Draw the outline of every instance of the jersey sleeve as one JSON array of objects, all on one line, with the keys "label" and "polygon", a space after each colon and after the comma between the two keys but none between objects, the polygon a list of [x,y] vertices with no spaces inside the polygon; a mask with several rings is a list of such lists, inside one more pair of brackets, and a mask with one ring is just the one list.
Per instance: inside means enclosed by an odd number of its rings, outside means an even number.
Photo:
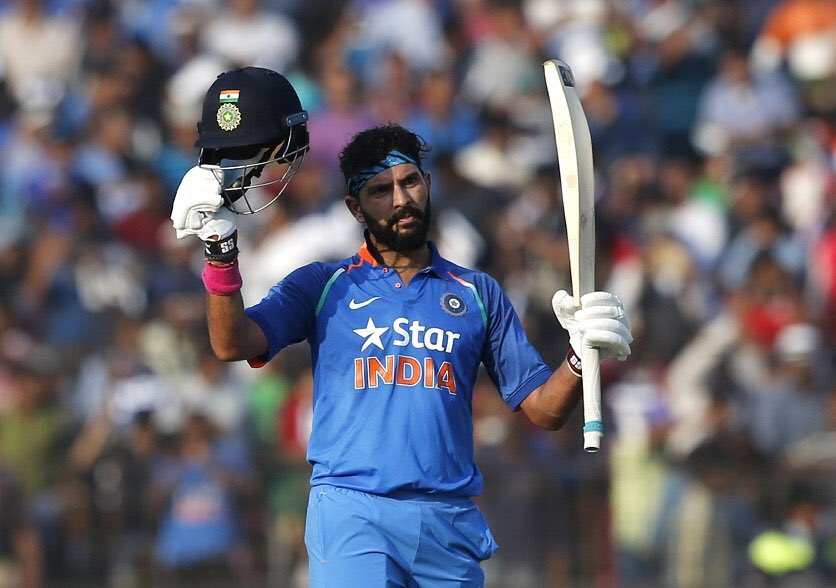
[{"label": "jersey sleeve", "polygon": [[269,346],[268,352],[263,356],[251,359],[250,364],[257,367],[267,362],[287,346],[305,340],[314,329],[316,305],[326,283],[329,271],[325,264],[317,263],[305,266],[296,270],[270,289],[266,296],[258,303],[246,309],[245,314],[259,325],[268,340]]},{"label": "jersey sleeve", "polygon": [[529,341],[521,322],[509,299],[494,279],[487,276],[478,284],[483,296],[487,315],[487,335],[483,352],[482,362],[489,376],[498,389],[505,403],[513,410],[518,410],[521,403],[528,395],[548,380],[552,373],[538,352]]}]

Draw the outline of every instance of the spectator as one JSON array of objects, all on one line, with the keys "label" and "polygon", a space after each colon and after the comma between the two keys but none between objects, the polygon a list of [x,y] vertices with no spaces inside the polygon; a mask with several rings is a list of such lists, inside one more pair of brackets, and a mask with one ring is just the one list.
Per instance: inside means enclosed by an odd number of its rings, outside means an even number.
[{"label": "spectator", "polygon": [[749,218],[723,253],[717,272],[722,287],[729,292],[740,287],[755,259],[763,254],[768,253],[797,281],[803,281],[805,277],[807,258],[803,245],[785,224],[780,216],[773,210],[767,209]]},{"label": "spectator", "polygon": [[373,116],[364,100],[363,89],[357,76],[346,64],[341,62],[323,61],[319,66],[317,77],[322,94],[322,105],[313,115],[309,124],[309,131],[311,138],[311,148],[308,159],[321,166],[330,174],[336,174],[339,148],[355,133],[373,123]]},{"label": "spectator", "polygon": [[0,70],[17,105],[24,110],[44,116],[48,119],[78,74],[83,44],[76,24],[68,16],[50,15],[43,0],[16,0],[13,7],[0,15]]},{"label": "spectator", "polygon": [[736,49],[728,49],[721,58],[719,72],[710,80],[699,98],[698,112],[694,127],[694,139],[697,149],[704,153],[730,152],[741,165],[759,169],[766,173],[774,175],[787,161],[786,137],[798,120],[799,112],[798,100],[791,87],[780,76],[767,76],[753,72],[749,67],[746,52]]},{"label": "spectator", "polygon": [[478,115],[472,108],[462,102],[456,94],[456,83],[450,70],[436,70],[425,74],[420,85],[418,102],[406,118],[406,124],[433,146],[433,151],[427,161],[428,168],[434,170],[433,161],[441,154],[454,154],[478,139],[481,133]]},{"label": "spectator", "polygon": [[203,586],[228,586],[241,574],[246,574],[246,567],[252,563],[242,541],[241,521],[237,517],[236,496],[248,488],[249,465],[244,455],[229,451],[218,438],[217,429],[210,419],[199,412],[192,412],[187,418],[177,440],[175,452],[171,459],[159,464],[152,475],[152,491],[156,502],[161,507],[161,517],[154,548],[159,577],[163,585],[178,586],[196,584]]},{"label": "spectator", "polygon": [[265,9],[261,0],[225,0],[224,7],[215,17],[211,19],[201,34],[202,44],[207,52],[222,59],[233,66],[260,66],[282,72],[290,70],[295,63],[299,52],[299,37],[295,22],[281,12]]},{"label": "spectator", "polygon": [[[703,586],[732,586],[740,583],[744,577],[746,548],[758,525],[758,520],[752,505],[744,500],[745,493],[734,484],[742,478],[731,473],[731,468],[736,467],[734,459],[723,445],[722,436],[698,445],[688,456],[666,484],[664,501],[657,525],[657,552],[660,557],[661,568],[660,579],[663,585],[675,588],[695,588]],[[752,457],[744,455],[745,460],[748,464]]]},{"label": "spectator", "polygon": [[775,456],[782,454],[792,445],[807,436],[826,431],[828,427],[827,392],[826,384],[833,376],[827,361],[820,355],[821,341],[820,332],[813,324],[795,323],[783,327],[777,334],[773,345],[774,365],[769,386],[764,389],[751,391],[746,406],[746,413],[751,423],[753,441],[763,453]]},{"label": "spectator", "polygon": [[13,390],[12,405],[0,413],[0,460],[12,469],[19,481],[21,495],[28,501],[47,494],[54,480],[53,476],[60,470],[61,444],[65,442],[69,424],[58,409],[56,385],[51,374],[39,372],[30,366],[19,365],[13,367]]},{"label": "spectator", "polygon": [[307,446],[312,424],[312,407],[313,381],[309,374],[299,373],[309,362],[302,360],[291,370],[299,376],[276,413],[275,431],[279,453],[273,463],[270,505],[273,523],[271,537],[276,558],[273,572],[277,581],[283,584],[300,584],[303,577],[307,581],[307,555],[304,540],[305,515],[307,507],[309,470],[306,455]]},{"label": "spectator", "polygon": [[[355,38],[355,45],[350,50],[362,56],[361,75],[365,82],[373,85],[386,55],[393,54],[404,60],[409,71],[416,76],[441,66],[447,53],[442,36],[442,25],[438,9],[434,9],[432,0],[384,0],[379,2],[367,3],[357,2],[357,19],[362,25]],[[411,23],[408,27],[392,27],[394,22]]]},{"label": "spectator", "polygon": [[660,389],[653,383],[653,372],[649,370],[613,387],[609,394],[616,426],[616,436],[611,441],[612,447],[609,457],[611,476],[612,531],[617,569],[621,585],[628,587],[652,586],[660,576],[660,564],[655,532],[659,524],[667,485],[672,472],[672,466],[665,453],[665,441],[671,425],[671,416]]},{"label": "spectator", "polygon": [[788,486],[777,524],[758,534],[749,545],[748,554],[752,567],[758,572],[752,578],[775,586],[787,586],[800,585],[813,587],[826,586],[833,577],[834,567],[826,552],[829,547],[827,532],[822,529],[823,504],[815,489],[802,483],[787,481],[784,486]]},{"label": "spectator", "polygon": [[714,58],[710,52],[698,45],[698,41],[705,36],[706,31],[691,20],[686,4],[679,1],[665,0],[649,4],[651,10],[638,10],[636,26],[639,43],[637,50],[631,53],[630,60],[637,62],[646,59],[648,63],[635,63],[636,72],[647,76],[646,82],[647,86],[646,96],[649,101],[649,112],[653,113],[649,123],[658,139],[660,152],[670,156],[690,156],[693,152],[690,136],[698,111],[699,97],[712,72]]},{"label": "spectator", "polygon": [[100,545],[101,556],[104,561],[102,579],[114,584],[144,584],[151,582],[149,565],[152,541],[153,521],[149,497],[151,469],[160,452],[160,440],[154,425],[152,411],[139,411],[130,423],[116,423],[108,410],[101,410],[80,431],[68,453],[73,468],[89,489],[90,503],[97,505],[100,515],[93,522]]},{"label": "spectator", "polygon": [[473,51],[463,77],[460,91],[464,99],[478,108],[487,108],[501,110],[508,116],[514,115],[519,107],[515,102],[515,97],[526,94],[539,87],[541,76],[538,60],[534,53],[533,35],[527,26],[518,3],[506,0],[490,0],[484,4],[486,34],[475,40]]},{"label": "spectator", "polygon": [[836,23],[836,7],[826,0],[783,0],[774,4],[752,48],[752,60],[757,70],[774,72],[784,65],[795,79],[805,82],[826,79],[836,74],[836,62],[833,57],[836,52],[836,39],[833,34]]},{"label": "spectator", "polygon": [[754,391],[768,389],[771,377],[768,367],[769,352],[779,331],[788,324],[803,320],[806,310],[798,289],[791,276],[772,258],[767,254],[760,257],[752,264],[744,286],[729,295],[728,301],[721,312],[699,330],[695,335],[671,361],[665,379],[675,423],[668,441],[668,449],[675,455],[685,455],[716,432],[710,418],[712,375],[724,369],[738,391]]},{"label": "spectator", "polygon": [[43,556],[37,530],[27,513],[19,485],[12,471],[3,465],[0,459],[0,586],[18,586],[22,588],[40,588],[43,584]]}]

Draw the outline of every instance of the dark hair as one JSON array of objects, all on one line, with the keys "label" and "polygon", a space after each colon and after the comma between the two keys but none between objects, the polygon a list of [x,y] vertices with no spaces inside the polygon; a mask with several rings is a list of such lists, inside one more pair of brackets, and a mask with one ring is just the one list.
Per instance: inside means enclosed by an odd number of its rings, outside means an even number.
[{"label": "dark hair", "polygon": [[421,137],[396,123],[392,122],[362,131],[355,134],[339,155],[340,168],[346,180],[376,165],[392,151],[399,151],[420,163],[431,149]]}]

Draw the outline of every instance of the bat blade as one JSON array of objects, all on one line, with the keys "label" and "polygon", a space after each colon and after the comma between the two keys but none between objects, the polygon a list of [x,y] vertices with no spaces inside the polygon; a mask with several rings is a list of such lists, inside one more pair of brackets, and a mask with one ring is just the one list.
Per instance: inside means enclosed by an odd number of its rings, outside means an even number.
[{"label": "bat blade", "polygon": [[[594,179],[592,145],[588,123],[574,83],[574,77],[568,65],[556,58],[543,63],[546,83],[553,119],[564,212],[566,222],[573,296],[576,307],[580,307],[582,295],[594,291],[595,259],[595,224]],[[603,433],[601,416],[599,351],[593,347],[580,350],[583,370],[584,410],[584,449],[590,452],[598,451]]]},{"label": "bat blade", "polygon": [[568,237],[573,294],[576,306],[580,306],[580,296],[594,290],[595,253],[594,200],[594,182],[591,138],[587,121],[574,82],[570,68],[563,61],[549,60],[544,65],[546,81],[553,118],[563,201]]}]

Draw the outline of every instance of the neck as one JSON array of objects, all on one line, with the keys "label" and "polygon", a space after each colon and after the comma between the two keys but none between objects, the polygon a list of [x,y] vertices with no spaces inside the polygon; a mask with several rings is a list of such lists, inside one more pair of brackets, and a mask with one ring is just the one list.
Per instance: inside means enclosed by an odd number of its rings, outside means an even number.
[{"label": "neck", "polygon": [[428,266],[431,258],[429,246],[425,243],[416,249],[405,251],[395,251],[379,243],[373,236],[369,235],[367,239],[367,243],[369,250],[376,259],[381,263],[391,267],[397,271],[405,282],[408,282],[414,274]]}]

